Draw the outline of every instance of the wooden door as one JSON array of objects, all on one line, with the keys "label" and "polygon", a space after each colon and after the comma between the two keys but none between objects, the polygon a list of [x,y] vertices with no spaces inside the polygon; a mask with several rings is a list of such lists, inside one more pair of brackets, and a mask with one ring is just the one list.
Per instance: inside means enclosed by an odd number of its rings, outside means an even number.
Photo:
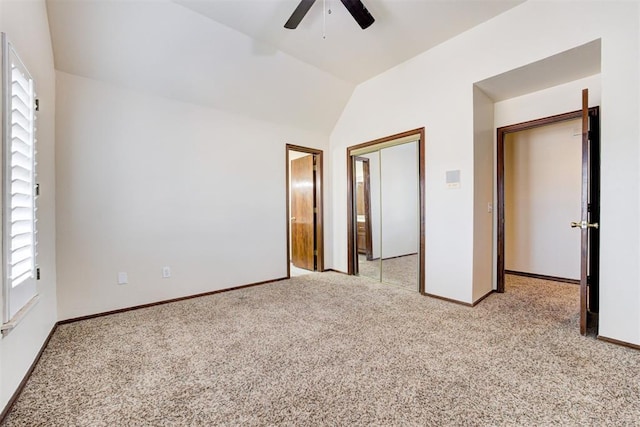
[{"label": "wooden door", "polygon": [[292,260],[293,266],[309,270],[315,270],[315,260],[314,253],[315,249],[314,204],[315,197],[314,176],[314,155],[308,155],[291,161],[291,219],[290,217],[291,227]]},{"label": "wooden door", "polygon": [[588,328],[593,326],[592,321],[598,320],[594,315],[597,311],[597,288],[599,247],[599,124],[596,110],[593,122],[595,126],[591,126],[588,92],[585,88],[582,93],[582,181],[581,204],[581,218],[579,222],[572,222],[570,226],[580,229],[581,237],[580,310],[580,334],[586,335]]}]

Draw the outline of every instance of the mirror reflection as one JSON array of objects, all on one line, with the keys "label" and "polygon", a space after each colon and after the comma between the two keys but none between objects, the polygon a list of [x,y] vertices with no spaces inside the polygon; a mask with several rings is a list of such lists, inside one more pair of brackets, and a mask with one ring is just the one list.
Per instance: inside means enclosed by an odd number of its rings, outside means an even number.
[{"label": "mirror reflection", "polygon": [[358,269],[359,275],[369,277],[390,284],[418,291],[419,214],[418,142],[414,141],[377,149],[373,147],[371,152],[354,156],[355,186],[354,214],[355,225]]},{"label": "mirror reflection", "polygon": [[355,157],[356,193],[356,222],[358,265],[359,275],[381,280],[380,235],[380,181],[379,152],[375,152]]},{"label": "mirror reflection", "polygon": [[380,175],[381,217],[382,253],[381,270],[382,282],[401,286],[418,291],[419,214],[418,173],[418,147],[417,142],[412,142],[387,148],[380,150],[380,157],[381,171]]}]

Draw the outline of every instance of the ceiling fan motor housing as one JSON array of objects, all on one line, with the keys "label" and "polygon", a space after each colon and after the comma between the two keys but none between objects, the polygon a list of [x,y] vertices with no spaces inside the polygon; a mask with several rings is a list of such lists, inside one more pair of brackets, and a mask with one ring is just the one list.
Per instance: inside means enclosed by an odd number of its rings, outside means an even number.
[{"label": "ceiling fan motor housing", "polygon": [[[361,0],[341,0],[342,3],[363,30],[367,28],[376,21],[364,5]],[[295,29],[300,23],[315,2],[315,0],[301,0],[300,2],[284,26],[286,29]]]}]

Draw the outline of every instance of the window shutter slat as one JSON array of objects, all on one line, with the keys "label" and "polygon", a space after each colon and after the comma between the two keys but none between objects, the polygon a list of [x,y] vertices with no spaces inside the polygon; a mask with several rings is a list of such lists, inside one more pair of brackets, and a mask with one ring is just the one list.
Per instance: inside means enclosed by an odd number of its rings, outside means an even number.
[{"label": "window shutter slat", "polygon": [[1,93],[8,108],[2,110],[4,127],[2,156],[6,175],[3,188],[3,206],[4,272],[4,282],[5,290],[9,289],[8,312],[4,313],[3,321],[7,321],[28,301],[29,295],[33,296],[37,291],[35,283],[37,244],[35,193],[35,154],[35,104],[34,81],[4,34],[1,34],[3,62]]},{"label": "window shutter slat", "polygon": [[30,132],[23,128],[19,125],[15,124],[11,126],[12,141],[18,139],[22,141],[27,144],[31,144],[31,136]]},{"label": "window shutter slat", "polygon": [[31,220],[33,217],[33,210],[29,208],[16,208],[12,210],[12,216],[13,222],[23,220]]},{"label": "window shutter slat", "polygon": [[11,86],[12,96],[16,96],[20,98],[26,105],[29,105],[29,99],[31,96],[31,91],[30,84],[22,74],[20,71],[14,68],[12,75],[12,84]]},{"label": "window shutter slat", "polygon": [[18,125],[22,127],[24,129],[28,129],[28,128],[30,124],[30,120],[18,112],[18,110],[14,110],[17,112],[12,112],[11,117],[11,124],[14,125]]},{"label": "window shutter slat", "polygon": [[33,193],[33,189],[31,185],[31,183],[19,180],[14,180],[11,184],[11,193],[14,194],[21,194],[31,196]]},{"label": "window shutter slat", "polygon": [[17,138],[14,138],[12,142],[12,152],[18,152],[23,155],[27,156],[31,156],[32,148],[32,146],[26,142]]},{"label": "window shutter slat", "polygon": [[13,277],[11,281],[12,283],[12,287],[14,287],[14,288],[18,286],[27,280],[31,278],[33,278],[34,275],[32,271],[27,271],[29,272],[26,272],[22,275],[18,277],[14,278]]},{"label": "window shutter slat", "polygon": [[29,117],[29,113],[31,109],[28,104],[29,103],[24,102],[21,98],[16,96],[11,98],[11,110],[15,109],[19,109],[25,116]]},{"label": "window shutter slat", "polygon": [[14,103],[12,106],[11,114],[19,114],[28,119],[29,119],[29,110],[27,106],[26,106],[22,103]]},{"label": "window shutter slat", "polygon": [[12,159],[11,160],[13,164],[18,166],[29,171],[31,171],[33,167],[33,165],[32,167],[33,161],[29,157],[17,152],[16,153],[12,153]]},{"label": "window shutter slat", "polygon": [[33,243],[33,234],[29,232],[29,233],[20,234],[16,234],[12,239],[11,244],[11,251],[15,251],[21,248],[31,246]]},{"label": "window shutter slat", "polygon": [[17,92],[13,92],[12,95],[12,103],[22,102],[24,105],[28,107],[29,103],[29,98],[23,91],[19,91]]},{"label": "window shutter slat", "polygon": [[11,278],[14,280],[20,277],[25,275],[25,273],[29,273],[33,266],[33,259],[34,258],[30,257],[26,259],[16,263],[12,265]]},{"label": "window shutter slat", "polygon": [[31,179],[31,169],[22,168],[22,167],[15,165],[11,168],[12,178],[14,180],[20,180],[29,182]]},{"label": "window shutter slat", "polygon": [[12,222],[11,227],[11,236],[12,238],[18,235],[22,235],[32,233],[34,228],[32,220],[21,220]]},{"label": "window shutter slat", "polygon": [[24,91],[28,93],[30,90],[30,85],[28,80],[18,68],[14,65],[12,67],[12,83],[15,85],[19,85]]},{"label": "window shutter slat", "polygon": [[32,257],[32,252],[31,247],[27,246],[18,249],[14,251],[12,251],[11,255],[11,259],[12,263],[17,264],[29,259]]},{"label": "window shutter slat", "polygon": [[19,180],[26,181],[28,182],[30,178],[30,171],[27,170],[23,168],[18,167],[14,167],[13,169],[12,167],[12,175],[13,180]]},{"label": "window shutter slat", "polygon": [[32,208],[33,206],[33,202],[32,198],[28,195],[22,194],[16,194],[11,196],[11,205],[13,209],[19,207]]}]

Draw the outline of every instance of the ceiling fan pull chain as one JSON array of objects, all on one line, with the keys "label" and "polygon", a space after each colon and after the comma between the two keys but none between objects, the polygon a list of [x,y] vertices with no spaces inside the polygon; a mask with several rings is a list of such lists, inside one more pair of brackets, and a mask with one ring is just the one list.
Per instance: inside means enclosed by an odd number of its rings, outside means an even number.
[{"label": "ceiling fan pull chain", "polygon": [[323,33],[322,38],[325,39],[326,39],[326,0],[323,0]]}]

